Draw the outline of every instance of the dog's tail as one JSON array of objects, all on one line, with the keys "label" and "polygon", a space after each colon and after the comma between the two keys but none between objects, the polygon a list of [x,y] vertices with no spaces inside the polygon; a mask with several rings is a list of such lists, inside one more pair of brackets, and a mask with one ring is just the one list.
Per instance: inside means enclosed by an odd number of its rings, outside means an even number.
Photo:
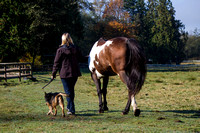
[{"label": "dog's tail", "polygon": [[60,93],[55,96],[62,96],[69,97],[69,95],[65,93]]},{"label": "dog's tail", "polygon": [[[61,96],[69,97],[69,95],[65,93],[58,93],[55,97],[55,103],[56,105],[58,101],[58,97]],[[61,99],[63,99],[62,97]]]}]

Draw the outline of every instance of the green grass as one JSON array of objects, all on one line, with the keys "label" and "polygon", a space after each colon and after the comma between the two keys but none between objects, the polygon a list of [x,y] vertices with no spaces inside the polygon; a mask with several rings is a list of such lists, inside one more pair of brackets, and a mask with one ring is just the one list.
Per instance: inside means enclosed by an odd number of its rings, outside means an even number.
[{"label": "green grass", "polygon": [[[12,79],[8,80],[8,83],[0,82],[0,131],[3,132],[76,132],[200,132],[200,71],[194,71],[192,72],[148,72],[144,87],[136,97],[138,107],[142,110],[140,117],[135,117],[132,112],[132,108],[128,115],[121,115],[122,110],[124,109],[127,101],[127,91],[125,85],[120,81],[119,77],[111,77],[108,87],[108,97],[107,95],[109,111],[102,114],[98,114],[98,100],[95,86],[88,73],[82,73],[83,76],[79,78],[75,88],[76,97],[75,98],[76,112],[77,116],[67,116],[64,118],[61,117],[61,110],[59,107],[57,116],[47,116],[48,108],[45,104],[44,95],[42,88],[50,79],[51,73],[36,73],[33,75],[37,78],[38,82],[26,81],[18,82],[18,79]],[[57,79],[44,89],[47,92],[63,92],[62,84],[58,76]],[[66,99],[65,101],[65,107],[66,105]]]}]

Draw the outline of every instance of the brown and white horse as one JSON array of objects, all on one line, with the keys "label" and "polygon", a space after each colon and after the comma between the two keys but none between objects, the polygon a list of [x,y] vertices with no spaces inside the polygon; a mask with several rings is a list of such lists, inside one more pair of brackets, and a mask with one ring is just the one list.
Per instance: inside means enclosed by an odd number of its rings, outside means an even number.
[{"label": "brown and white horse", "polygon": [[[135,96],[141,89],[144,83],[146,75],[146,61],[143,50],[142,49],[136,41],[135,39],[131,39],[123,37],[117,37],[106,41],[101,38],[94,44],[90,52],[89,59],[89,69],[91,72],[91,76],[96,86],[99,99],[99,113],[103,113],[103,112],[108,110],[106,97],[107,91],[107,85],[109,80],[109,76],[118,75],[123,83],[127,86],[128,90],[128,101],[124,111],[122,113],[127,115],[130,109],[130,103],[133,107],[133,109],[135,116],[139,116],[140,112],[140,111],[137,107]],[[101,84],[100,79],[103,78],[103,86],[101,90]],[[102,103],[102,93],[104,98]]]}]

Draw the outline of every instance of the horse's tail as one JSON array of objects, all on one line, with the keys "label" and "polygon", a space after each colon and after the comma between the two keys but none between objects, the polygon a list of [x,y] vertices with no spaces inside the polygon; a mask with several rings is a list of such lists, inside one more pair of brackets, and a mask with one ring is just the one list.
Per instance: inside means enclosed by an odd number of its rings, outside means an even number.
[{"label": "horse's tail", "polygon": [[143,49],[141,47],[136,41],[135,39],[128,39],[127,42],[127,47],[129,52],[127,52],[128,54],[127,59],[127,63],[128,71],[126,72],[129,78],[128,79],[127,85],[129,89],[131,95],[132,93],[135,96],[141,89],[144,83],[146,75],[147,70],[146,67],[146,60]]}]

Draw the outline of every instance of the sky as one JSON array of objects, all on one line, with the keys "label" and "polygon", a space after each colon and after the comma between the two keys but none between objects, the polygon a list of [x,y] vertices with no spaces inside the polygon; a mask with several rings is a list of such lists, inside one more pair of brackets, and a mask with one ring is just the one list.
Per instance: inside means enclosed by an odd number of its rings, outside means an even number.
[{"label": "sky", "polygon": [[176,13],[175,14],[176,19],[181,21],[185,26],[185,31],[186,31],[190,34],[192,34],[195,28],[200,29],[200,0],[171,0],[172,4],[175,9]]}]

